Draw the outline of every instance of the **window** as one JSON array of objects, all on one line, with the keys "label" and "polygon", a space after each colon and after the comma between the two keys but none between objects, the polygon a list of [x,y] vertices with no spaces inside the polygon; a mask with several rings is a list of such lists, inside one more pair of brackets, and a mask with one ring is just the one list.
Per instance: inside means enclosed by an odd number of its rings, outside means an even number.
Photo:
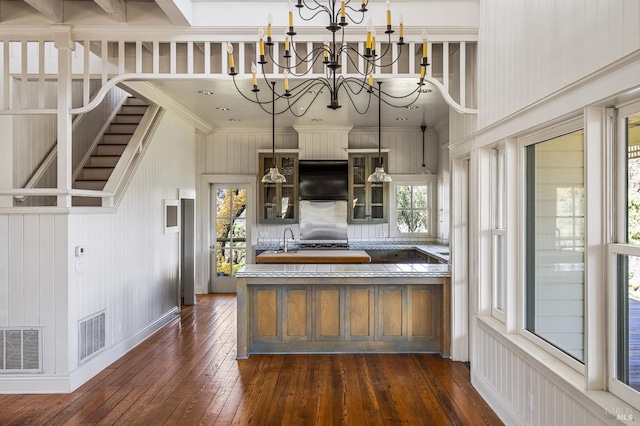
[{"label": "window", "polygon": [[640,113],[623,117],[624,127],[622,148],[619,152],[619,156],[623,163],[619,169],[623,171],[620,177],[623,188],[620,192],[620,199],[618,204],[622,213],[618,216],[622,226],[619,228],[617,239],[620,243],[616,260],[617,291],[616,316],[616,379],[635,391],[640,391]]},{"label": "window", "polygon": [[435,235],[435,219],[432,214],[433,196],[433,189],[434,185],[432,176],[403,176],[394,175],[394,216],[391,223],[393,228],[393,232],[397,235],[421,235],[430,236]]},{"label": "window", "polygon": [[584,270],[584,234],[585,230],[584,213],[584,130],[580,130],[530,145],[526,149],[526,316],[525,329],[582,363],[584,362],[584,291],[585,287]]},{"label": "window", "polygon": [[492,158],[492,180],[491,184],[492,212],[492,314],[497,318],[504,321],[505,296],[505,280],[506,266],[505,262],[506,254],[506,243],[505,218],[506,214],[505,191],[505,149],[502,147],[498,149],[495,149]]}]

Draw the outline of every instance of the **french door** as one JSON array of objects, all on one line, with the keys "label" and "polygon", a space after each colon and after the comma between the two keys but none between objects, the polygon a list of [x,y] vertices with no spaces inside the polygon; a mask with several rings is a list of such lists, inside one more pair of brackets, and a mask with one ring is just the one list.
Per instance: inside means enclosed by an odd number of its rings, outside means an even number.
[{"label": "french door", "polygon": [[236,293],[236,272],[247,263],[247,241],[249,241],[249,230],[250,222],[246,219],[250,217],[247,206],[247,198],[248,188],[240,185],[222,184],[213,184],[211,188],[211,255],[210,265],[211,275],[210,280],[212,293]]}]

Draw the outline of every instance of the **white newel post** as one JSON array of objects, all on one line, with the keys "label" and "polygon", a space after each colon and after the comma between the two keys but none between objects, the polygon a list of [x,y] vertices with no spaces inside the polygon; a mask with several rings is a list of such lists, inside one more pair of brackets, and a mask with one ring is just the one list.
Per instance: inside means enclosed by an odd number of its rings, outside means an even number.
[{"label": "white newel post", "polygon": [[57,144],[58,148],[57,159],[57,188],[65,192],[65,195],[57,195],[57,207],[71,207],[71,196],[69,195],[72,185],[72,116],[70,112],[72,105],[71,80],[71,52],[75,49],[75,45],[71,38],[71,26],[60,25],[51,27],[54,33],[55,46],[58,53],[57,124]]}]

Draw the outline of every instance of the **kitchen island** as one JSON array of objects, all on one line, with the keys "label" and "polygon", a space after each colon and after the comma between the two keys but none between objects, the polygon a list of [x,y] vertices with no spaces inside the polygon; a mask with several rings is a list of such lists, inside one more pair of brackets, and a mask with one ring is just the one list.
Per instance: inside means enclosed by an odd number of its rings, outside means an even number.
[{"label": "kitchen island", "polygon": [[246,358],[253,353],[277,353],[438,352],[446,357],[450,352],[450,271],[446,264],[248,264],[237,273],[238,333],[237,358]]}]

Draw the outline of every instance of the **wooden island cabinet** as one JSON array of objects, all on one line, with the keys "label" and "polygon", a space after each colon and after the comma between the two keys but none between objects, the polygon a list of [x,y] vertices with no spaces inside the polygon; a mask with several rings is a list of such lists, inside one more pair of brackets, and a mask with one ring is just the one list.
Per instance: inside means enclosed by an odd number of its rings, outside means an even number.
[{"label": "wooden island cabinet", "polygon": [[254,353],[342,353],[365,352],[437,352],[447,357],[450,351],[449,302],[450,272],[442,265],[400,265],[248,265],[238,273],[238,358],[245,358]]}]

